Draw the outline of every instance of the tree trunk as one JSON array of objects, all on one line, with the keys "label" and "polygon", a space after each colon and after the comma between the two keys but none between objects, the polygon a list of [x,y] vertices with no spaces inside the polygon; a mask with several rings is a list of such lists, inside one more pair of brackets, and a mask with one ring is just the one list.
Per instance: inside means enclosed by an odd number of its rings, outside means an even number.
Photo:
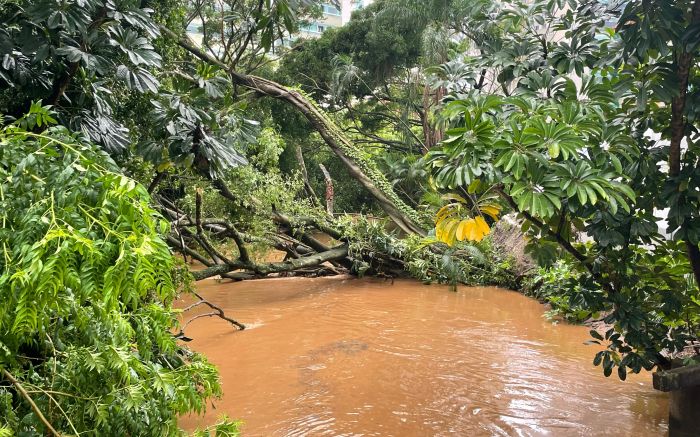
[{"label": "tree trunk", "polygon": [[441,130],[430,121],[431,117],[430,116],[432,108],[438,106],[444,97],[445,93],[445,87],[439,87],[433,92],[428,85],[424,85],[423,106],[423,110],[424,114],[421,118],[423,127],[426,152],[441,142],[443,138],[443,134]]},{"label": "tree trunk", "polygon": [[320,205],[320,202],[310,183],[307,169],[300,144],[296,142],[295,147],[295,153],[297,161],[299,165],[303,180],[305,188],[313,204],[317,206]]},{"label": "tree trunk", "polygon": [[325,195],[326,211],[329,216],[333,216],[334,212],[334,188],[332,179],[329,173],[323,164],[318,164],[324,176],[326,187]]},{"label": "tree trunk", "polygon": [[227,264],[215,265],[203,270],[192,272],[194,279],[199,280],[241,269],[250,270],[263,275],[275,273],[287,272],[310,266],[317,266],[325,262],[343,259],[348,255],[348,245],[341,245],[328,251],[304,257],[282,262],[262,264],[258,264],[251,262],[246,263],[240,261]]},{"label": "tree trunk", "polygon": [[[686,128],[685,111],[687,96],[689,78],[693,62],[693,58],[692,54],[685,51],[684,47],[679,47],[680,52],[677,56],[675,67],[678,80],[679,92],[677,96],[672,99],[671,106],[671,137],[669,153],[669,176],[673,178],[677,177],[681,171],[681,144],[686,135]],[[698,288],[700,288],[700,251],[698,245],[686,240],[687,253],[691,265]],[[693,6],[691,19],[689,29],[700,23],[700,0],[696,0]]]}]

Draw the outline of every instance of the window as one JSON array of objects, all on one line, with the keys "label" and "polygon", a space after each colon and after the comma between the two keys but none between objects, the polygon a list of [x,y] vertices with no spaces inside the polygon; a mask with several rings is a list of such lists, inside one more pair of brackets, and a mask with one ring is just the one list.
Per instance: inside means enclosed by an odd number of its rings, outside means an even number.
[{"label": "window", "polygon": [[317,23],[312,23],[310,24],[301,26],[299,30],[311,33],[321,33],[333,26],[323,25],[321,25]]},{"label": "window", "polygon": [[335,7],[331,5],[327,4],[323,4],[323,11],[325,14],[332,15],[340,15],[340,11]]}]

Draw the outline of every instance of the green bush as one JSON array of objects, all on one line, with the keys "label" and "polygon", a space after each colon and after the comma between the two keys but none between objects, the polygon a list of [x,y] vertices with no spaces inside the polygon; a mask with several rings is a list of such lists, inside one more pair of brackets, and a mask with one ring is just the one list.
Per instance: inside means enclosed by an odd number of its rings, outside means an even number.
[{"label": "green bush", "polygon": [[592,317],[596,317],[602,308],[590,299],[592,295],[600,295],[602,291],[587,289],[582,283],[581,279],[583,274],[577,270],[572,263],[564,260],[559,260],[549,267],[539,267],[535,274],[531,276],[524,288],[524,293],[550,305],[551,309],[548,313],[548,317],[561,317],[570,322],[580,323]]}]

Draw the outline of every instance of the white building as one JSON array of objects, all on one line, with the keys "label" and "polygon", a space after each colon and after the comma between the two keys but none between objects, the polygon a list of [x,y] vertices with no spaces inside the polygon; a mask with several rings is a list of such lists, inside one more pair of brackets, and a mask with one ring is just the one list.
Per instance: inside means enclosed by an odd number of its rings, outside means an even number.
[{"label": "white building", "polygon": [[[329,2],[321,4],[323,16],[301,27],[299,32],[276,43],[275,46],[284,45],[288,47],[299,37],[308,38],[317,38],[325,31],[332,28],[340,27],[349,22],[353,11],[363,8],[374,2],[374,0],[339,0],[335,2]],[[195,18],[189,24],[187,30],[189,37],[199,46],[201,46],[203,37],[201,28],[203,24],[199,18]]]}]

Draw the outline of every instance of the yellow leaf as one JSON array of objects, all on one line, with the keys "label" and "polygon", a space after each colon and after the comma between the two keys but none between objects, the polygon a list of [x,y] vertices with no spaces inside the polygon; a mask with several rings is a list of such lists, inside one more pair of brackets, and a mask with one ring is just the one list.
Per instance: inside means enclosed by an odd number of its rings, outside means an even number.
[{"label": "yellow leaf", "polygon": [[453,205],[449,204],[444,206],[436,213],[435,220],[436,224],[440,222],[445,220],[448,216],[452,214],[452,206]]},{"label": "yellow leaf", "polygon": [[500,213],[500,207],[496,205],[486,205],[479,208],[482,213],[487,215],[494,219],[494,220],[498,220],[498,217]]},{"label": "yellow leaf", "polygon": [[443,236],[444,230],[443,232],[444,222],[442,221],[436,223],[435,231],[436,239],[440,241],[443,241]]},{"label": "yellow leaf", "polygon": [[478,241],[479,229],[477,225],[476,224],[474,219],[470,219],[470,224],[469,231],[467,237],[469,241]]},{"label": "yellow leaf", "polygon": [[456,220],[441,220],[436,226],[436,238],[440,241],[449,244],[450,238],[450,228],[455,224]]},{"label": "yellow leaf", "polygon": [[486,235],[490,232],[490,228],[488,224],[483,217],[479,216],[480,217],[476,217],[475,221],[476,223],[480,228],[483,234]]},{"label": "yellow leaf", "polygon": [[466,238],[468,226],[469,226],[468,220],[464,220],[459,223],[459,225],[456,231],[456,236],[457,240],[462,241]]},{"label": "yellow leaf", "polygon": [[475,241],[481,241],[484,237],[490,233],[490,227],[486,222],[483,217],[480,216],[475,218],[475,226],[477,229],[475,233]]},{"label": "yellow leaf", "polygon": [[459,224],[459,220],[451,220],[445,228],[445,240],[444,242],[450,246],[454,245],[455,239],[455,232],[456,228]]}]

